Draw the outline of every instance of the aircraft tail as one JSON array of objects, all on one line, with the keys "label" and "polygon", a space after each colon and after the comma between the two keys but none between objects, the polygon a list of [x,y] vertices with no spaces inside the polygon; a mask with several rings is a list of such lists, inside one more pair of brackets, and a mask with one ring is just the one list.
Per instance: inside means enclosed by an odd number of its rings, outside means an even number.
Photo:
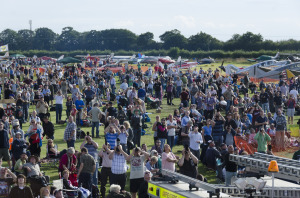
[{"label": "aircraft tail", "polygon": [[239,70],[240,68],[237,67],[231,64],[228,65],[224,67],[223,65],[222,68],[223,66],[225,70],[226,74],[226,75],[230,75]]},{"label": "aircraft tail", "polygon": [[10,57],[9,56],[9,52],[6,52],[4,56],[6,58]]},{"label": "aircraft tail", "polygon": [[179,56],[177,60],[177,62],[180,62],[181,60],[181,56]]},{"label": "aircraft tail", "polygon": [[132,59],[136,58],[136,55],[134,53],[130,59],[130,60],[134,60]]},{"label": "aircraft tail", "polygon": [[280,53],[278,51],[274,57],[274,59],[280,58],[279,57]]},{"label": "aircraft tail", "polygon": [[62,55],[56,60],[60,60],[64,58],[64,55]]},{"label": "aircraft tail", "polygon": [[111,53],[110,58],[113,58],[114,57],[114,53]]}]

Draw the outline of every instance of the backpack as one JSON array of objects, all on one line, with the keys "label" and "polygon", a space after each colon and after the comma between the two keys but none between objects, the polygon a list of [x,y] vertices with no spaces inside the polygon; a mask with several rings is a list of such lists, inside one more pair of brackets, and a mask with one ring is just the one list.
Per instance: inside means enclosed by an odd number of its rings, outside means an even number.
[{"label": "backpack", "polygon": [[162,125],[159,121],[157,124],[157,137],[163,139],[167,139],[168,135],[167,130],[166,126],[163,132],[162,130],[161,130],[159,126],[163,126]]}]

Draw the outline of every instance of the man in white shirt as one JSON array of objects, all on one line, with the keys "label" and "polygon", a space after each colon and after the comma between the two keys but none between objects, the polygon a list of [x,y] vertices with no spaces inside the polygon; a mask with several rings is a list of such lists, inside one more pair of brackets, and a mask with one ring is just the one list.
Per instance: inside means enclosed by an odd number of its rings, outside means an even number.
[{"label": "man in white shirt", "polygon": [[290,93],[288,94],[293,95],[294,98],[297,103],[298,90],[297,92],[296,87],[292,87],[294,88],[290,91]]},{"label": "man in white shirt", "polygon": [[112,88],[112,93],[115,94],[116,85],[116,81],[114,77],[115,76],[111,76],[110,80],[111,90]]},{"label": "man in white shirt", "polygon": [[120,89],[124,90],[123,91],[127,90],[128,86],[127,80],[124,80],[122,84],[120,85]]},{"label": "man in white shirt", "polygon": [[193,131],[190,132],[188,136],[189,136],[190,140],[190,146],[189,144],[190,149],[194,156],[195,155],[199,160],[200,158],[200,144],[204,143],[203,142],[202,134],[198,132],[198,127],[199,126],[195,125]]},{"label": "man in white shirt", "polygon": [[166,123],[167,123],[167,132],[168,130],[167,144],[169,144],[171,148],[171,151],[174,145],[175,134],[175,130],[177,127],[177,121],[173,119],[173,115],[171,114],[169,114],[169,118]]}]

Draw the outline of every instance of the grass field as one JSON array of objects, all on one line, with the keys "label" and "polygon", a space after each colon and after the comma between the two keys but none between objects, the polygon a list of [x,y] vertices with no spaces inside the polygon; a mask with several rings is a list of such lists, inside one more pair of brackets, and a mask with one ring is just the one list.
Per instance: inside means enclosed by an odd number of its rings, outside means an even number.
[{"label": "grass field", "polygon": [[[62,125],[56,125],[55,122],[55,112],[51,112],[51,121],[55,124],[55,138],[54,142],[58,145],[58,149],[62,150],[67,148],[67,144],[63,141],[63,137],[64,131],[66,124]],[[157,114],[155,109],[150,109],[152,110],[147,110],[148,113],[152,113],[148,116],[152,119],[150,123],[145,123],[150,127],[146,129],[146,135],[142,136],[141,143],[145,143],[148,147],[149,150],[153,145],[153,131],[151,130],[153,122],[155,121],[155,117]],[[167,117],[171,113],[173,114],[174,110],[178,107],[180,102],[179,99],[174,99],[173,102],[176,106],[168,106],[166,103],[166,99],[163,99],[162,104],[162,110],[160,114],[161,117]],[[200,163],[198,170],[202,174],[207,178],[209,183],[216,183],[217,181],[215,175],[217,174],[213,171],[210,171],[204,166]],[[50,176],[51,180],[58,179],[58,174],[57,169],[53,168],[49,168],[48,164],[42,164],[41,168],[46,174]],[[226,60],[223,65],[233,64],[239,67],[252,65],[248,62],[243,59],[239,60]],[[203,65],[197,66],[197,71],[201,66],[205,71],[209,68],[215,69],[217,67],[221,65],[221,62],[219,62],[209,65]],[[100,148],[104,143],[104,138],[103,133],[104,129],[101,125],[100,130],[101,137],[98,139],[93,139],[98,143]],[[183,147],[181,145],[173,147],[173,153],[181,157],[181,151]],[[46,155],[46,139],[43,140],[43,145],[41,154],[41,158],[44,158]],[[285,152],[278,153],[278,155],[287,157],[291,158],[293,150]],[[79,150],[82,140],[77,140],[75,145],[75,149]],[[86,132],[91,132],[91,127],[82,127],[82,130]],[[23,130],[27,131],[29,123],[23,124]],[[66,114],[65,110],[66,108],[64,107],[62,120],[66,119]],[[129,190],[129,179],[127,179],[126,190]],[[29,111],[32,112],[35,107],[31,106]],[[295,116],[295,120],[299,120],[299,116]],[[120,85],[118,83],[117,87]]]}]

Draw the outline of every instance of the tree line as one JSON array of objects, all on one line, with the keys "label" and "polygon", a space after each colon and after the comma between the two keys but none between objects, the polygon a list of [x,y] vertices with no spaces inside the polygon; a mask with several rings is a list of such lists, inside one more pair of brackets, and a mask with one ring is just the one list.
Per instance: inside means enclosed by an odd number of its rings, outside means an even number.
[{"label": "tree line", "polygon": [[25,29],[23,30],[15,31],[11,29],[5,29],[0,34],[0,45],[9,44],[9,49],[15,51],[40,50],[69,52],[77,50],[78,51],[121,51],[119,50],[140,52],[149,51],[153,51],[157,52],[161,50],[174,51],[181,50],[209,52],[214,51],[224,51],[226,52],[239,50],[247,52],[252,51],[266,50],[269,51],[300,51],[300,41],[292,39],[279,41],[265,40],[261,34],[255,34],[251,32],[247,32],[241,35],[239,34],[235,34],[228,40],[224,42],[204,32],[200,32],[187,38],[178,30],[176,29],[166,32],[159,36],[160,41],[154,41],[154,33],[148,32],[138,35],[126,29],[109,29],[100,31],[96,30],[93,30],[85,32],[79,32],[70,27],[63,28],[61,34],[57,34],[50,29],[43,27],[33,31]]}]

